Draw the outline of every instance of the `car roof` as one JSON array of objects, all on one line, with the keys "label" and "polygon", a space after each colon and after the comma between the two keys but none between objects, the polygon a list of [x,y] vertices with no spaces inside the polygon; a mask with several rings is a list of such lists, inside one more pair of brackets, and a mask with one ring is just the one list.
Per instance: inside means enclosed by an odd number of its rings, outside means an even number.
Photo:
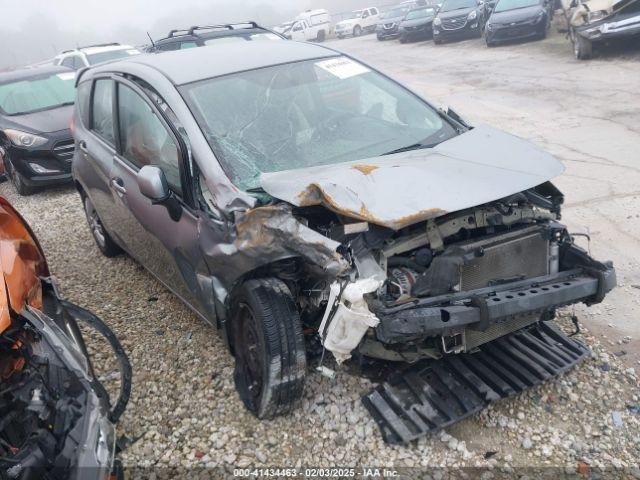
[{"label": "car roof", "polygon": [[188,33],[176,33],[154,41],[154,45],[165,45],[167,44],[201,40],[205,41],[210,39],[237,36],[247,36],[255,34],[273,34],[278,36],[282,35],[259,26],[249,26],[247,27],[226,29],[228,28],[220,28],[192,30],[186,31]]},{"label": "car roof", "polygon": [[45,65],[43,66],[29,67],[2,73],[0,73],[0,83],[7,83],[49,74],[53,74],[69,72],[73,72],[73,70],[67,67],[52,65]]},{"label": "car roof", "polygon": [[89,75],[94,73],[119,71],[128,72],[127,65],[134,63],[145,65],[158,71],[170,80],[174,85],[181,85],[209,78],[275,65],[319,58],[325,58],[340,55],[337,51],[314,44],[292,41],[257,41],[253,42],[228,43],[223,45],[213,45],[197,48],[165,52],[158,54],[145,54],[114,62],[107,65],[88,69]]}]

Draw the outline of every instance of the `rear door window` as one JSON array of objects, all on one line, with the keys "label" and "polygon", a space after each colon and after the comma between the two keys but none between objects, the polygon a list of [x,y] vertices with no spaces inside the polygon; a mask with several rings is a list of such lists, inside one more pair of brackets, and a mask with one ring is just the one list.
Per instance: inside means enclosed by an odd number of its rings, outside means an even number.
[{"label": "rear door window", "polygon": [[95,83],[92,104],[92,114],[91,129],[113,147],[115,144],[113,115],[113,99],[115,86],[113,80],[109,79],[98,79]]},{"label": "rear door window", "polygon": [[179,163],[180,159],[179,152],[176,142],[171,134],[148,103],[136,92],[126,85],[119,83],[118,108],[119,128],[122,156],[136,168],[140,168],[146,165],[155,165],[162,169],[171,190],[181,196],[182,192]]}]

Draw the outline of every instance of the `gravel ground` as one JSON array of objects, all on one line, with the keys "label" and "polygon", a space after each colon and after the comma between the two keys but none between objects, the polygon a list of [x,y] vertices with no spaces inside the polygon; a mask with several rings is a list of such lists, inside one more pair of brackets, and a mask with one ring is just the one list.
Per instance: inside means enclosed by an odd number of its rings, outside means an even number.
[{"label": "gravel ground", "polygon": [[[382,440],[376,426],[360,403],[360,396],[371,388],[370,382],[340,369],[333,381],[310,371],[302,405],[291,417],[259,422],[244,409],[235,391],[232,378],[233,362],[215,331],[198,318],[135,262],[124,256],[111,260],[101,256],[89,233],[77,194],[70,187],[51,190],[29,197],[18,197],[9,183],[3,183],[0,190],[26,218],[40,240],[64,296],[101,316],[115,330],[130,358],[134,371],[131,402],[119,425],[119,433],[134,441],[120,457],[127,467],[152,468],[155,476],[167,471],[157,467],[210,467],[199,473],[215,477],[239,467],[269,466],[274,467],[385,466],[397,468],[442,468],[430,471],[433,478],[463,475],[482,478],[523,476],[536,477],[544,471],[558,477],[560,473],[606,472],[606,477],[640,478],[640,392],[636,368],[623,364],[615,353],[622,347],[602,342],[584,328],[580,338],[594,349],[592,358],[560,378],[508,400],[500,402],[433,437],[425,438],[410,446],[388,446]],[[108,375],[110,366],[97,345],[97,363],[105,362],[102,372]],[[482,467],[481,472],[461,471],[460,467]],[[413,477],[418,470],[407,470],[407,476]]]}]

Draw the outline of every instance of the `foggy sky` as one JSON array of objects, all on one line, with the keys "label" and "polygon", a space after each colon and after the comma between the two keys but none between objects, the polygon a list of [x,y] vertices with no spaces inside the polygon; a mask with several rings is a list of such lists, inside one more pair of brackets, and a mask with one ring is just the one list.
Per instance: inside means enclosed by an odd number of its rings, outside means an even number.
[{"label": "foggy sky", "polygon": [[19,66],[51,58],[62,50],[88,44],[114,41],[136,45],[148,43],[147,30],[155,39],[165,36],[170,29],[198,25],[248,20],[255,20],[264,25],[271,26],[294,17],[306,8],[326,8],[335,13],[390,1],[339,0],[110,0],[0,0],[0,69]]}]

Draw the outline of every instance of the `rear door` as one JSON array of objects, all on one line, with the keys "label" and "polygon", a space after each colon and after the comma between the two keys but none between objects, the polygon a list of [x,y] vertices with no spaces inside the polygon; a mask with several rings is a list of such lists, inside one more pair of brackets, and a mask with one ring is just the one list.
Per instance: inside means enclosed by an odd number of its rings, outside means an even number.
[{"label": "rear door", "polygon": [[82,180],[84,188],[106,228],[113,236],[118,237],[118,227],[120,223],[114,207],[114,199],[109,185],[113,159],[116,152],[116,141],[114,125],[114,112],[115,82],[111,77],[97,78],[93,83],[83,83],[78,87],[82,89],[90,88],[89,111],[87,120],[88,133],[82,130],[78,131],[77,145],[78,151],[74,165],[76,176]]},{"label": "rear door", "polygon": [[[147,92],[134,83],[123,79],[117,82],[117,122],[118,152],[113,161],[110,184],[115,198],[115,208],[122,222],[118,229],[129,253],[175,293],[200,313],[207,315],[200,299],[199,279],[208,275],[198,244],[198,212],[193,206],[193,197],[188,150],[185,141],[168,119],[167,114],[160,110],[157,103],[152,102]],[[137,173],[144,165],[155,165],[162,169],[172,194],[171,198],[161,204],[154,204],[140,193],[137,182]]]}]

